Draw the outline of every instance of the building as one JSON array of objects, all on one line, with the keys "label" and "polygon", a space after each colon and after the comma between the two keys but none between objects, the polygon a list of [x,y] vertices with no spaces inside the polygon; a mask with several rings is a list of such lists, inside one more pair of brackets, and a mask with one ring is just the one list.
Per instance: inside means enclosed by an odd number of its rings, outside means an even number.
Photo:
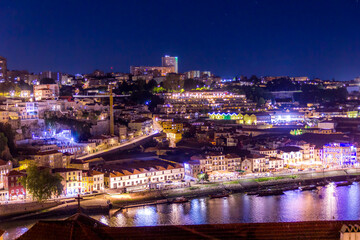
[{"label": "building", "polygon": [[99,191],[101,192],[105,190],[104,179],[104,173],[99,172],[94,170],[90,170],[89,172],[93,177],[93,191]]},{"label": "building", "polygon": [[175,72],[175,71],[174,67],[160,67],[142,66],[131,66],[130,69],[131,74],[132,74],[135,76],[143,76],[150,75],[154,77],[166,76],[167,74]]},{"label": "building", "polygon": [[136,135],[150,134],[152,132],[153,128],[153,120],[150,118],[143,118],[132,121],[128,125],[130,129],[135,131],[136,133]]},{"label": "building", "polygon": [[191,157],[192,162],[193,160],[197,165],[197,161],[199,162],[200,166],[200,171],[202,172],[206,172],[210,174],[211,174],[218,171],[226,172],[225,171],[229,172],[233,172],[237,170],[240,170],[241,164],[241,159],[238,155],[234,154],[228,154],[226,155],[220,152],[212,152],[204,155],[196,155]]},{"label": "building", "polygon": [[143,76],[150,75],[154,77],[159,77],[163,76],[163,77],[170,73],[178,73],[178,58],[176,57],[171,57],[166,55],[165,57],[162,57],[162,66],[131,66],[130,69],[130,73],[135,76]]},{"label": "building", "polygon": [[356,163],[357,155],[356,146],[355,148],[352,144],[346,143],[332,143],[324,145],[322,150],[320,153],[322,160],[323,165],[326,167],[333,166],[337,166],[352,165]]},{"label": "building", "polygon": [[278,148],[278,156],[276,157],[283,159],[284,161],[284,165],[287,166],[298,166],[302,164],[303,164],[303,149],[299,147],[293,146],[284,146],[286,147],[282,147]]},{"label": "building", "polygon": [[162,57],[162,67],[172,67],[174,68],[174,72],[177,73],[178,73],[178,57],[172,57],[168,55],[164,55],[166,56]]},{"label": "building", "polygon": [[149,189],[159,189],[168,182],[177,183],[181,183],[185,176],[185,171],[183,166],[179,164],[170,162],[155,160],[149,160],[145,161],[138,161],[126,162],[121,164],[111,165],[106,165],[92,169],[94,170],[105,173],[105,185],[111,189],[117,189],[121,192],[128,192],[139,191]]},{"label": "building", "polygon": [[242,163],[243,166],[240,168],[244,171],[259,172],[263,172],[267,170],[268,168],[268,157],[264,155],[256,154],[251,154],[246,157],[246,160],[249,160]]},{"label": "building", "polygon": [[196,79],[201,77],[200,72],[199,70],[194,70],[186,72],[185,71],[185,75],[187,79]]},{"label": "building", "polygon": [[[17,240],[34,240],[45,239],[60,240],[67,239],[71,240],[76,239],[89,239],[89,235],[93,239],[123,240],[124,239],[149,239],[166,240],[170,238],[175,240],[186,239],[249,239],[250,237],[255,240],[266,239],[289,240],[293,239],[312,240],[316,239],[339,240],[356,240],[359,236],[359,221],[326,221],[282,222],[248,223],[216,224],[188,225],[184,226],[178,225],[149,226],[139,227],[110,227],[103,223],[80,213],[74,215],[62,220],[41,220],[20,236]],[[233,209],[228,210],[233,212]]]},{"label": "building", "polygon": [[[12,170],[13,166],[12,162],[10,161],[5,161],[0,159],[0,189],[4,188],[4,186],[5,176]],[[0,198],[1,200],[1,196]]]},{"label": "building", "polygon": [[58,84],[42,84],[38,85],[34,85],[33,88],[35,100],[37,101],[45,99],[57,99],[59,96],[59,88]]},{"label": "building", "polygon": [[284,167],[284,160],[280,158],[274,157],[270,157],[268,160],[268,164],[267,169],[272,171],[275,170],[275,171],[282,170]]},{"label": "building", "polygon": [[4,82],[7,78],[7,59],[3,57],[0,56],[0,82]]},{"label": "building", "polygon": [[38,119],[39,115],[38,114],[38,103],[36,102],[19,102],[14,105],[14,106],[9,109],[16,112],[17,112],[21,120],[32,119]]},{"label": "building", "polygon": [[26,174],[16,170],[12,170],[5,175],[5,179],[4,188],[8,190],[8,199],[11,200],[22,200],[26,199],[26,190],[18,181],[21,177],[26,176]]},{"label": "building", "polygon": [[52,169],[52,173],[56,174],[57,173],[63,178],[62,183],[63,187],[63,195],[66,196],[74,196],[80,193],[84,193],[84,190],[82,182],[82,170],[78,169],[70,168],[54,168],[56,169]]},{"label": "building", "polygon": [[63,158],[63,154],[60,152],[56,150],[52,150],[48,151],[40,151],[33,155],[32,156],[32,157],[35,161],[38,167],[39,166],[54,168],[62,168],[66,166],[66,163],[64,163]]},{"label": "building", "polygon": [[257,147],[249,150],[253,154],[261,155],[265,155],[271,157],[277,157],[277,152],[279,152],[275,149],[271,149],[262,147]]}]

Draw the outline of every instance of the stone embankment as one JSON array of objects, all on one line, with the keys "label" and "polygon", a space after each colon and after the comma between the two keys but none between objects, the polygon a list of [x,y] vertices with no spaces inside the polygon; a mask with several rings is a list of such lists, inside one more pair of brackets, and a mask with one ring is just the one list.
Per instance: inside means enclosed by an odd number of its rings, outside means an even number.
[{"label": "stone embankment", "polygon": [[[84,199],[81,204],[82,211],[86,213],[100,213],[104,214],[109,213],[110,205],[115,209],[123,209],[138,204],[146,205],[147,204],[156,204],[156,201],[166,199],[171,200],[177,197],[196,198],[204,197],[225,191],[230,191],[234,193],[248,192],[268,188],[280,188],[295,185],[302,185],[313,184],[324,181],[342,181],[352,179],[360,180],[360,169],[349,169],[345,170],[338,170],[319,172],[311,172],[291,174],[277,174],[270,177],[252,178],[246,178],[234,181],[218,183],[194,184],[190,187],[184,188],[165,190],[155,190],[135,193],[113,194],[95,196],[90,199]],[[35,218],[42,218],[56,216],[63,216],[75,213],[77,209],[76,203],[72,199],[71,203],[57,203],[53,202],[40,204],[36,203],[16,204],[0,205],[0,221],[7,219],[11,220]],[[111,201],[111,205],[107,204]]]}]

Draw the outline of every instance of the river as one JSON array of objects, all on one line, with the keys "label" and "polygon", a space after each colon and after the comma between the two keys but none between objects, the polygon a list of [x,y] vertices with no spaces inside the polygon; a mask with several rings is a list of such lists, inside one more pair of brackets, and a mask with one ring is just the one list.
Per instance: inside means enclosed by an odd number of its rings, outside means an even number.
[{"label": "river", "polygon": [[[110,218],[104,215],[93,215],[93,217],[108,225],[116,227],[127,226],[150,226],[176,224],[184,225],[189,224],[223,223],[262,222],[278,222],[299,221],[322,220],[356,220],[360,219],[360,183],[355,183],[350,186],[336,187],[335,183],[331,183],[317,191],[287,191],[284,195],[263,197],[251,196],[242,193],[234,194],[227,198],[219,199],[200,198],[194,199],[187,203],[177,204],[166,204],[162,205],[128,209]],[[31,220],[29,221],[23,221],[4,223],[0,223],[0,228],[7,231],[4,237],[5,240],[12,239],[25,231],[37,221]]]}]

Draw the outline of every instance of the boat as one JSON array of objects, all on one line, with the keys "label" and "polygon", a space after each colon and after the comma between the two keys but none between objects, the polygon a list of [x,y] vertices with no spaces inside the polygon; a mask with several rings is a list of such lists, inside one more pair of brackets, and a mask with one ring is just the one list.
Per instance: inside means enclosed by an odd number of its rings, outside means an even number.
[{"label": "boat", "polygon": [[229,197],[230,193],[228,192],[224,192],[222,193],[212,194],[208,196],[211,198],[224,198]]},{"label": "boat", "polygon": [[309,191],[317,189],[317,186],[315,185],[309,185],[300,187],[298,188],[302,191]]},{"label": "boat", "polygon": [[283,190],[279,189],[266,189],[268,190],[263,190],[258,192],[258,196],[267,196],[280,195],[284,194]]},{"label": "boat", "polygon": [[351,181],[344,181],[342,182],[336,183],[336,185],[337,187],[342,186],[348,186],[353,184],[353,182]]},{"label": "boat", "polygon": [[324,182],[320,182],[316,183],[316,186],[325,186],[329,183],[326,181],[322,181]]},{"label": "boat", "polygon": [[248,192],[245,194],[250,195],[257,195],[259,193],[255,191],[253,192]]},{"label": "boat", "polygon": [[296,190],[298,189],[298,186],[296,185],[292,185],[294,186],[287,186],[282,188],[283,191],[287,191]]},{"label": "boat", "polygon": [[189,201],[187,198],[183,197],[179,197],[175,198],[172,202],[173,203],[184,203]]},{"label": "boat", "polygon": [[157,199],[156,204],[164,204],[170,202],[166,199],[160,199],[162,200],[158,200]]}]

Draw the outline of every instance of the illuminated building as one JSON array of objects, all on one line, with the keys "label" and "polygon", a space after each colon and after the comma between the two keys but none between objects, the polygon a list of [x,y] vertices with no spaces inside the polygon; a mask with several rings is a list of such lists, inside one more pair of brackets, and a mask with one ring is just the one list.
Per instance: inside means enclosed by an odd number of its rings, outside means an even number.
[{"label": "illuminated building", "polygon": [[178,57],[173,57],[166,55],[163,57],[162,58],[162,67],[172,67],[174,68],[174,72],[177,73],[178,73]]},{"label": "illuminated building", "polygon": [[7,78],[7,59],[3,57],[0,56],[0,82],[4,82]]},{"label": "illuminated building", "polygon": [[249,149],[251,153],[259,155],[265,155],[271,157],[276,157],[277,155],[277,151],[276,149],[272,149],[261,147],[256,147],[258,148]]},{"label": "illuminated building", "polygon": [[359,114],[358,115],[358,111],[348,111],[347,113],[347,117],[350,118],[358,118]]},{"label": "illuminated building", "polygon": [[151,75],[155,77],[161,76],[165,76],[169,73],[173,73],[175,71],[174,67],[160,67],[142,66],[131,66],[130,71],[134,76],[145,75]]},{"label": "illuminated building", "polygon": [[34,92],[34,96],[36,101],[46,99],[57,99],[59,95],[59,88],[58,84],[42,84],[40,85],[34,85],[33,88]]},{"label": "illuminated building", "polygon": [[33,158],[36,162],[37,166],[40,166],[54,168],[60,168],[64,167],[62,153],[56,150],[51,150],[49,151],[40,151],[33,155],[32,156]]},{"label": "illuminated building", "polygon": [[9,111],[1,110],[0,108],[0,122],[3,123],[7,123],[9,120]]},{"label": "illuminated building", "polygon": [[165,133],[172,133],[183,132],[183,123],[181,122],[165,121],[161,123],[163,129]]},{"label": "illuminated building", "polygon": [[205,155],[196,155],[191,157],[192,162],[193,161],[199,161],[200,166],[200,170],[203,172],[211,173],[217,171],[227,171],[231,172],[233,171],[240,170],[241,160],[241,159],[238,155],[234,154],[225,154],[216,152],[212,152]]},{"label": "illuminated building", "polygon": [[11,170],[8,174],[5,175],[4,184],[4,188],[8,190],[8,196],[9,200],[21,200],[26,199],[26,190],[18,181],[20,177],[26,176],[26,174],[15,170]]},{"label": "illuminated building", "polygon": [[334,166],[349,165],[353,165],[356,161],[357,155],[356,146],[355,148],[352,144],[346,143],[332,143],[324,145],[322,150],[320,153],[322,160],[323,164],[326,166]]},{"label": "illuminated building", "polygon": [[[0,188],[1,190],[4,186],[4,181],[5,177],[9,172],[10,171],[12,170],[13,166],[11,161],[7,161],[7,162],[3,160],[0,159]],[[0,199],[1,201],[1,197],[0,195]]]},{"label": "illuminated building", "polygon": [[130,122],[128,125],[129,128],[137,132],[135,133],[138,135],[148,134],[152,132],[153,128],[153,120],[149,118],[141,118],[143,119],[138,119]]},{"label": "illuminated building", "polygon": [[243,107],[247,105],[246,99],[245,95],[234,94],[226,91],[216,90],[203,90],[201,91],[186,91],[178,93],[165,93],[161,95],[165,97],[165,104],[160,106],[160,112],[173,113],[195,113],[207,111],[231,111],[238,110]]},{"label": "illuminated building", "polygon": [[36,102],[18,102],[12,107],[10,107],[10,110],[17,112],[19,114],[19,118],[23,120],[28,119],[38,119],[38,103]]},{"label": "illuminated building", "polygon": [[51,170],[54,173],[58,173],[62,177],[63,193],[64,196],[73,196],[83,192],[82,179],[82,170],[78,169],[70,168],[56,168]]},{"label": "illuminated building", "polygon": [[122,164],[110,165],[105,165],[104,170],[100,167],[93,170],[105,173],[105,182],[110,189],[119,189],[123,192],[127,192],[143,190],[151,188],[158,188],[167,181],[180,182],[185,176],[185,171],[183,166],[179,164],[175,163],[156,160],[148,160],[144,161],[137,161],[127,162]]},{"label": "illuminated building", "polygon": [[198,70],[193,70],[191,71],[185,72],[185,74],[186,78],[191,79],[201,78],[200,77],[200,71]]},{"label": "illuminated building", "polygon": [[278,157],[284,160],[284,165],[290,166],[299,165],[303,163],[303,157],[302,148],[293,146],[284,146],[286,147],[282,147],[278,148],[279,152],[278,153]]}]

